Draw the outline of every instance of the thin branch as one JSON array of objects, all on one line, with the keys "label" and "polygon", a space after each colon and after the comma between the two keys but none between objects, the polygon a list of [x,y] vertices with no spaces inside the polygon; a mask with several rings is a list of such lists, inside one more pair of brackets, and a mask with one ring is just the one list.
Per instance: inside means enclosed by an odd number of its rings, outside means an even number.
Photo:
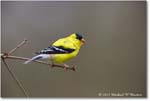
[{"label": "thin branch", "polygon": [[[27,40],[28,39],[25,39],[13,49],[9,52],[7,53],[1,54],[1,57],[5,59],[6,58],[14,59],[23,60],[27,60],[31,58],[22,57],[14,56],[9,55],[11,54],[17,50],[19,48],[25,44],[26,44]],[[35,60],[37,61],[33,61],[35,62],[43,64],[48,65],[52,67],[65,68],[67,70],[71,70],[75,71],[76,69],[75,70],[76,67],[75,66],[69,67],[64,67],[63,65],[53,64],[48,63],[43,61]]]},{"label": "thin branch", "polygon": [[29,97],[28,94],[23,86],[20,82],[12,71],[9,67],[4,58],[2,58],[2,60],[6,67],[9,72],[13,78],[16,82],[17,84],[23,92],[26,97]]},{"label": "thin branch", "polygon": [[25,44],[26,44],[27,40],[28,39],[24,39],[21,43],[16,46],[18,47],[16,47],[9,52],[8,53],[7,55],[9,55],[16,51],[16,50]]},{"label": "thin branch", "polygon": [[[48,63],[43,61],[35,60],[37,61],[32,61],[34,62],[42,64],[51,66],[52,68],[55,67],[60,68],[64,68],[64,66],[63,65],[53,64]],[[10,59],[25,60],[29,60],[30,58],[21,57],[8,55],[9,56],[4,57],[7,59],[7,58]],[[75,71],[75,66],[71,66],[73,67],[66,67],[67,70],[71,70]]]},{"label": "thin branch", "polygon": [[[17,78],[13,72],[14,71],[10,71],[12,70],[10,69],[8,64],[6,63],[5,59],[11,59],[24,60],[28,60],[31,58],[22,57],[14,56],[10,55],[17,50],[19,48],[25,44],[26,44],[27,40],[25,39],[13,49],[9,52],[7,53],[0,54],[1,58],[4,63],[4,64],[11,75],[16,82],[17,84],[23,92],[26,97],[29,97],[28,94],[23,86]],[[37,61],[32,61],[34,62],[42,64],[51,66],[52,67],[65,68],[66,71],[67,70],[71,70],[75,71],[75,66],[71,67],[66,67],[66,69],[64,66],[55,64],[51,64],[43,61],[35,60]]]}]

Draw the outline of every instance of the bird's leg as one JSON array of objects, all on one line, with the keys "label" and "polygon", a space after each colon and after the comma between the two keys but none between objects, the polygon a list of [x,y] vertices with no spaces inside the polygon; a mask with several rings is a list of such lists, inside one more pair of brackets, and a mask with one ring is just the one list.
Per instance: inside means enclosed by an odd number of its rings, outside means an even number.
[{"label": "bird's leg", "polygon": [[62,64],[64,65],[64,70],[67,71],[67,68],[70,66],[66,64]]},{"label": "bird's leg", "polygon": [[75,64],[72,68],[73,71],[76,71],[76,67]]},{"label": "bird's leg", "polygon": [[52,61],[51,63],[51,67],[52,69],[55,65]]}]

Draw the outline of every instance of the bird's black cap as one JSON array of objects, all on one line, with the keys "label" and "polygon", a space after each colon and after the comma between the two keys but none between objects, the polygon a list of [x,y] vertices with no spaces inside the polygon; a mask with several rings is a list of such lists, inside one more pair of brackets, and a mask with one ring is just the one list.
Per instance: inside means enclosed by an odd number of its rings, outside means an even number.
[{"label": "bird's black cap", "polygon": [[76,34],[77,37],[76,38],[80,40],[84,38],[83,37],[81,34],[77,33]]}]

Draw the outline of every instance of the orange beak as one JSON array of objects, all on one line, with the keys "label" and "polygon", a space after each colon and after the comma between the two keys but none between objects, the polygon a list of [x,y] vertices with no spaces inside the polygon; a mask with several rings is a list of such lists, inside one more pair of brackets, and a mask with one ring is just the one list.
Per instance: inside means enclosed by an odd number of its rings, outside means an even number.
[{"label": "orange beak", "polygon": [[80,40],[82,41],[80,42],[85,43],[85,40],[83,39]]}]

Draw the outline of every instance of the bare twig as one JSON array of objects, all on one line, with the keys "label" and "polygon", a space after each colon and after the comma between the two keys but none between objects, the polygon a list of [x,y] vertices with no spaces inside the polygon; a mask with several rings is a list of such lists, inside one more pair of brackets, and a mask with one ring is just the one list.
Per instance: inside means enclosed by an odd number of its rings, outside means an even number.
[{"label": "bare twig", "polygon": [[26,44],[27,40],[28,39],[24,39],[21,43],[16,46],[18,47],[16,47],[9,52],[8,53],[7,55],[9,55],[16,51],[16,50],[25,44]]},{"label": "bare twig", "polygon": [[[51,67],[64,68],[64,66],[62,65],[55,64],[51,64],[47,62],[37,60],[35,61],[34,62],[47,65],[51,66]],[[4,57],[7,59],[11,59],[24,60],[29,60],[30,58],[21,57],[8,55],[9,56]],[[75,70],[75,66],[71,66],[73,67],[68,67],[65,69],[70,70],[76,71]]]},{"label": "bare twig", "polygon": [[2,58],[2,60],[6,67],[9,72],[13,78],[16,82],[17,84],[23,92],[26,97],[29,97],[28,94],[23,86],[20,82],[12,71],[9,67],[4,58]]},{"label": "bare twig", "polygon": [[[13,72],[10,68],[8,64],[6,63],[5,59],[11,59],[24,60],[28,60],[31,58],[22,57],[14,56],[10,55],[17,50],[19,48],[25,44],[26,44],[27,40],[25,39],[13,49],[9,52],[7,53],[0,54],[1,58],[4,63],[4,64],[11,75],[16,82],[17,84],[23,92],[26,97],[29,97],[28,94],[23,86],[17,78]],[[67,70],[71,70],[75,71],[75,66],[71,67],[64,67],[63,65],[53,64],[48,63],[43,61],[35,60],[37,61],[32,61],[34,62],[42,64],[51,66],[52,67],[65,68]]]},{"label": "bare twig", "polygon": [[[27,60],[31,58],[21,57],[15,56],[11,56],[11,54],[17,50],[19,48],[25,44],[26,44],[27,40],[28,39],[25,39],[13,49],[9,52],[7,53],[1,54],[1,57],[5,59],[7,58],[12,59],[25,60]],[[63,65],[53,64],[48,63],[43,61],[35,60],[37,61],[33,61],[35,62],[43,64],[48,65],[52,67],[65,68],[67,70],[71,70],[75,71],[76,69],[75,70],[76,67],[75,66],[69,67],[64,67]]]}]

